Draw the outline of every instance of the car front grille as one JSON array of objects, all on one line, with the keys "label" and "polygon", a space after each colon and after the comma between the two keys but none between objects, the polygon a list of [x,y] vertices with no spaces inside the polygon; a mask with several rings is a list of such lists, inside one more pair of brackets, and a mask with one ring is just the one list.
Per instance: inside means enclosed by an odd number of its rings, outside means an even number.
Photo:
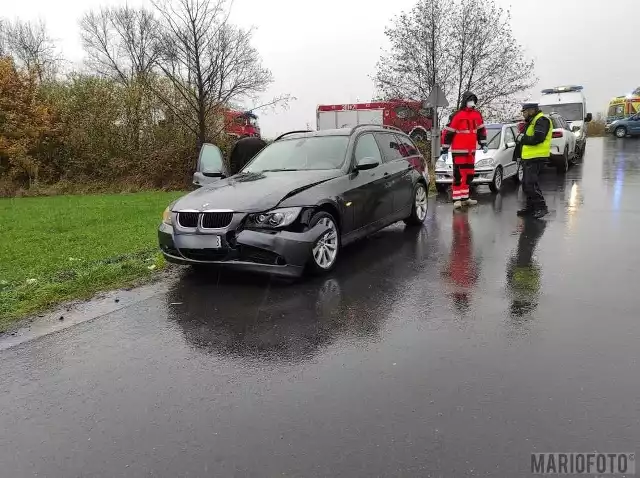
[{"label": "car front grille", "polygon": [[224,228],[230,225],[233,219],[233,212],[207,212],[201,213],[188,211],[178,213],[178,222],[181,227],[188,228],[197,228],[199,219],[201,216],[201,227],[204,229],[219,229]]},{"label": "car front grille", "polygon": [[218,229],[227,227],[231,222],[233,218],[233,212],[203,212],[202,215],[202,227],[208,229]]},{"label": "car front grille", "polygon": [[199,214],[196,212],[178,212],[178,222],[182,227],[189,228],[193,228],[197,227],[198,220]]}]

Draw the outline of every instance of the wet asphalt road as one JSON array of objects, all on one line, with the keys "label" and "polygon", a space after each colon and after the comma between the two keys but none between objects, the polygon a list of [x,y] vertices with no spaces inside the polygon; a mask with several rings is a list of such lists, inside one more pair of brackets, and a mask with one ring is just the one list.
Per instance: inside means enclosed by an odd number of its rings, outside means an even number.
[{"label": "wet asphalt road", "polygon": [[640,140],[591,139],[584,163],[559,179],[552,169],[544,174],[543,189],[552,213],[546,222],[521,222],[515,215],[521,193],[511,184],[498,198],[481,189],[481,205],[456,216],[442,198],[432,203],[425,228],[413,232],[396,225],[344,251],[339,268],[331,276],[291,285],[225,272],[207,278],[188,273],[164,290],[132,306],[0,352],[0,476],[15,478],[30,476],[67,477],[480,476],[528,476],[531,452],[636,451],[640,440],[639,319]]}]

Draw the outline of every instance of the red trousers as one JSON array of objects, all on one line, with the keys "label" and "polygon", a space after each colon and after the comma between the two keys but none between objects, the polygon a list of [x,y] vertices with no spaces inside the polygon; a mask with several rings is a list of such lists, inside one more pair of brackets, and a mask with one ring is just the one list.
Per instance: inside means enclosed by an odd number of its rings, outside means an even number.
[{"label": "red trousers", "polygon": [[475,152],[468,154],[453,154],[453,172],[452,197],[453,201],[463,201],[469,199],[470,191],[470,186],[474,178],[475,170]]}]

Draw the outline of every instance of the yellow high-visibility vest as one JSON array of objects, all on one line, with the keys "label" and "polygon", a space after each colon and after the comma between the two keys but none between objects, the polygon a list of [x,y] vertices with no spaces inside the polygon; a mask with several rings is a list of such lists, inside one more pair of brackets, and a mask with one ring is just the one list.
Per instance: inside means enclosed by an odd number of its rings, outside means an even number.
[{"label": "yellow high-visibility vest", "polygon": [[[524,160],[536,158],[546,158],[550,157],[553,128],[550,118],[549,120],[550,124],[549,130],[545,139],[542,143],[535,145],[523,145],[522,148],[521,158]],[[539,112],[530,123],[525,133],[526,136],[534,136],[535,125],[538,120],[544,116],[543,112]]]}]

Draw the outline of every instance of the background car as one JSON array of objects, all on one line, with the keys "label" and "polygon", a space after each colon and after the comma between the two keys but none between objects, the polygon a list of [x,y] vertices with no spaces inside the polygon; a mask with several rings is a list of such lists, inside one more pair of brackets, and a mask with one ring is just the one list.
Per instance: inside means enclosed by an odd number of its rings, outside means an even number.
[{"label": "background car", "polygon": [[158,234],[160,250],[169,262],[196,265],[221,265],[291,277],[299,277],[308,266],[314,272],[326,272],[334,267],[342,246],[402,219],[408,225],[421,225],[426,216],[429,179],[425,171],[424,159],[409,137],[395,128],[365,125],[352,128],[318,131],[291,132],[281,136],[262,150],[236,175],[224,179],[222,155],[217,147],[210,145],[199,163],[203,177],[218,179],[176,200],[165,210]]},{"label": "background car", "polygon": [[[519,166],[515,158],[517,130],[517,126],[514,122],[507,124],[487,124],[487,143],[489,150],[486,154],[480,148],[476,152],[475,173],[473,185],[484,184],[489,186],[492,192],[498,192],[501,188],[504,180],[512,177],[518,180],[518,170]],[[453,159],[450,152],[446,159],[439,159],[436,163],[435,169],[436,177],[436,187],[439,192],[445,192],[453,181]]]},{"label": "background car", "polygon": [[552,122],[553,131],[552,136],[551,155],[549,159],[549,164],[555,167],[558,173],[563,174],[567,172],[571,164],[575,162],[577,157],[576,150],[576,137],[568,123],[562,116],[556,113],[552,113],[548,115]]},{"label": "background car", "polygon": [[640,114],[636,114],[628,118],[617,120],[608,125],[606,131],[609,133],[614,135],[619,138],[623,138],[627,136],[633,136],[640,135]]}]

